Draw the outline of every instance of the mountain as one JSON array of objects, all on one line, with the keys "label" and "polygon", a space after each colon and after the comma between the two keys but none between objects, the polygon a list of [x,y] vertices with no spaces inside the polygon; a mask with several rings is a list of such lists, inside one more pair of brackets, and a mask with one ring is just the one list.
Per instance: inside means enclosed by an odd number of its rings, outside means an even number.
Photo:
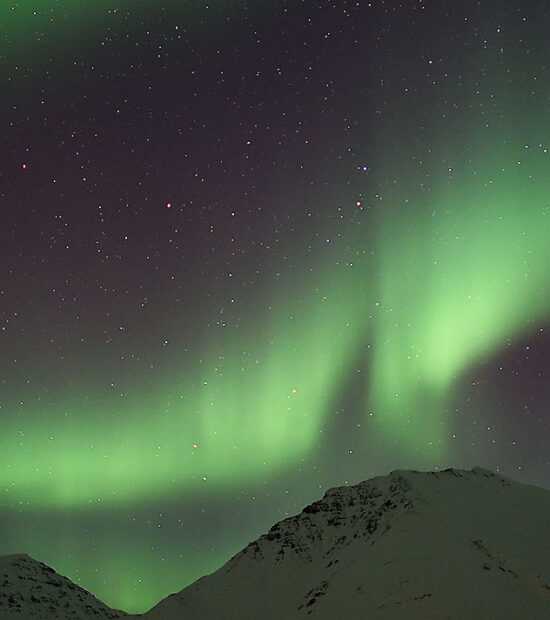
[{"label": "mountain", "polygon": [[[329,489],[322,499],[306,507],[303,511],[274,525],[269,532],[247,546],[213,574],[200,579],[178,593],[163,600],[141,617],[145,620],[271,620],[292,619],[467,620],[548,620],[550,616],[550,491],[516,482],[479,467],[470,471],[449,469],[437,472],[396,471],[355,485]],[[91,594],[42,563],[26,555],[0,556],[0,619],[41,620],[138,617],[108,608]]]},{"label": "mountain", "polygon": [[39,620],[76,620],[92,618],[109,619],[128,617],[125,612],[110,609],[91,594],[68,579],[58,574],[51,568],[25,554],[0,556],[0,619]]},{"label": "mountain", "polygon": [[283,520],[228,561],[222,568],[161,601],[142,617],[146,620],[278,620],[286,618],[406,620],[550,619],[550,491],[519,483],[483,469],[475,468],[470,471],[450,469],[438,472],[397,471],[356,485],[330,489],[321,500],[306,507],[300,514]]}]

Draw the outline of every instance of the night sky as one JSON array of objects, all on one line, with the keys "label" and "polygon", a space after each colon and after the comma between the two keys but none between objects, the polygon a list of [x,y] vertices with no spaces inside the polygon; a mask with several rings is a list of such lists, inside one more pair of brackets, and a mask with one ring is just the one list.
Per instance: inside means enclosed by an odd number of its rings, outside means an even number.
[{"label": "night sky", "polygon": [[421,1],[177,0],[5,0],[0,9],[0,251],[0,553],[26,552],[73,579],[110,605],[138,613],[220,565],[279,520],[321,496],[328,487],[353,483],[400,468],[487,467],[519,480],[550,488],[550,7],[548,2],[445,0]]}]

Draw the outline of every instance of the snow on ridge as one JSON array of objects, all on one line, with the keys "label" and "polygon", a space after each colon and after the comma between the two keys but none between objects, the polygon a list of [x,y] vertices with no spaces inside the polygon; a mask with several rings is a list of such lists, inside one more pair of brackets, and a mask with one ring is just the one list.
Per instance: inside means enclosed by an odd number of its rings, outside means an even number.
[{"label": "snow on ridge", "polygon": [[[245,556],[260,559],[273,555],[276,562],[292,557],[313,562],[317,554],[313,551],[329,541],[329,550],[324,551],[325,556],[343,543],[342,539],[330,533],[340,529],[353,530],[352,537],[373,537],[382,535],[390,529],[390,519],[394,513],[415,511],[415,505],[411,492],[414,486],[407,476],[410,472],[406,470],[395,470],[389,474],[348,486],[334,487],[326,491],[323,498],[307,506],[298,514],[286,518],[272,526],[268,532],[249,544],[229,561],[227,566],[239,563]],[[330,543],[332,537],[336,538],[334,544]]]},{"label": "snow on ridge", "polygon": [[331,488],[327,490],[322,498],[304,507],[299,514],[287,517],[273,525],[268,532],[249,544],[229,560],[225,566],[229,572],[246,558],[261,559],[272,558],[276,563],[291,558],[312,562],[316,560],[320,551],[325,556],[343,544],[343,540],[336,533],[345,530],[348,545],[351,538],[367,538],[371,545],[390,529],[392,521],[400,514],[415,513],[421,504],[425,504],[433,489],[433,483],[442,482],[441,490],[451,493],[447,481],[451,478],[461,479],[466,483],[485,484],[489,478],[488,483],[496,488],[509,486],[515,482],[487,469],[477,466],[469,470],[450,468],[436,471],[394,470],[387,475],[379,476],[355,484]]},{"label": "snow on ridge", "polygon": [[508,620],[524,617],[547,620],[550,607],[550,491],[511,480],[484,468],[475,467],[471,470],[453,469],[423,472],[402,469],[354,485],[330,488],[321,499],[305,507],[300,514],[283,519],[218,570],[161,601],[144,616],[153,620],[199,620],[216,617],[232,620],[261,617],[270,620],[311,616],[324,620],[340,617],[343,609],[351,620],[368,617],[384,620],[427,620],[499,617]]},{"label": "snow on ridge", "polygon": [[21,620],[45,618],[59,620],[82,618],[102,618],[113,619],[128,616],[125,612],[110,609],[91,594],[65,577],[60,575],[52,568],[26,554],[13,554],[0,557],[0,615],[1,619],[17,618]]},{"label": "snow on ridge", "polygon": [[[277,523],[212,574],[165,598],[143,616],[156,620],[201,620],[206,617],[240,620],[244,617],[297,618],[313,613],[319,619],[337,617],[344,605],[351,610],[348,618],[364,618],[366,605],[371,615],[385,620],[487,617],[547,619],[550,606],[550,526],[546,515],[550,514],[550,491],[515,481],[479,466],[468,470],[449,468],[436,471],[398,470],[352,485],[331,488],[300,512]],[[25,553],[0,556],[0,618],[65,620],[91,617],[113,619],[133,616],[107,607],[91,594]],[[457,602],[464,613],[455,614]]]}]

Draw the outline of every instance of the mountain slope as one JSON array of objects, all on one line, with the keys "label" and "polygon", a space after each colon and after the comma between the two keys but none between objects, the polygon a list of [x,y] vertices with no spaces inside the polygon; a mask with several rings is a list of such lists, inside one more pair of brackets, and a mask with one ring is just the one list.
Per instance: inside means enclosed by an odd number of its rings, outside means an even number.
[{"label": "mountain slope", "polygon": [[25,554],[0,556],[0,619],[18,618],[20,620],[41,619],[56,620],[98,618],[110,619],[128,617],[126,613],[110,609],[91,594],[68,579],[58,574],[51,568]]},{"label": "mountain slope", "polygon": [[317,618],[435,619],[496,618],[500,620],[524,618],[550,619],[550,491],[518,483],[477,467],[471,471],[453,470],[434,472],[397,471],[353,486],[330,489],[321,500],[305,508],[302,513],[275,524],[267,534],[254,541],[213,574],[202,578],[178,593],[167,597],[143,616],[148,620],[169,620]]}]

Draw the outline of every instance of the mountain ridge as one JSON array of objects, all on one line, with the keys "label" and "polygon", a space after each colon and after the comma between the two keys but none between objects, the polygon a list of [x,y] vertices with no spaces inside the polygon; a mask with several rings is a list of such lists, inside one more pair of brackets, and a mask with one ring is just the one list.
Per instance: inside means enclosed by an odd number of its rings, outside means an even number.
[{"label": "mountain ridge", "polygon": [[[346,618],[411,618],[518,617],[527,612],[531,618],[549,618],[550,612],[550,528],[544,515],[550,516],[550,492],[520,483],[480,467],[468,471],[452,468],[431,472],[399,470],[357,484],[329,489],[321,499],[305,507],[300,514],[282,520],[234,556],[221,568],[162,601],[144,615],[147,620],[171,620],[177,618],[299,618],[311,615],[317,618],[335,618],[346,608]],[[541,558],[530,557],[541,545],[521,531],[521,516],[535,522],[528,530],[542,532],[547,555]],[[533,508],[542,498],[545,507],[542,519]],[[520,548],[507,540],[514,536],[520,541]],[[483,588],[494,591],[492,596],[484,596]],[[506,515],[508,508],[514,514],[511,523]],[[528,588],[535,598],[525,601]],[[501,582],[504,576],[515,583]]]},{"label": "mountain ridge", "polygon": [[17,618],[21,620],[34,619],[71,620],[89,618],[102,618],[109,619],[128,618],[128,614],[122,611],[112,609],[100,601],[92,594],[79,586],[66,577],[58,574],[54,569],[24,553],[0,556],[0,619]]},{"label": "mountain ridge", "polygon": [[[481,467],[466,470],[451,468],[428,472],[401,469],[351,485],[329,488],[320,499],[304,507],[302,511],[278,522],[227,561],[221,568],[162,600],[142,615],[132,615],[108,608],[89,593],[24,553],[0,557],[0,618],[142,618],[146,620],[224,620],[298,618],[351,618],[376,618],[381,620],[491,618],[499,616],[501,620],[524,617],[539,620],[550,618],[550,491],[524,484]],[[34,614],[39,604],[52,616]]]}]

